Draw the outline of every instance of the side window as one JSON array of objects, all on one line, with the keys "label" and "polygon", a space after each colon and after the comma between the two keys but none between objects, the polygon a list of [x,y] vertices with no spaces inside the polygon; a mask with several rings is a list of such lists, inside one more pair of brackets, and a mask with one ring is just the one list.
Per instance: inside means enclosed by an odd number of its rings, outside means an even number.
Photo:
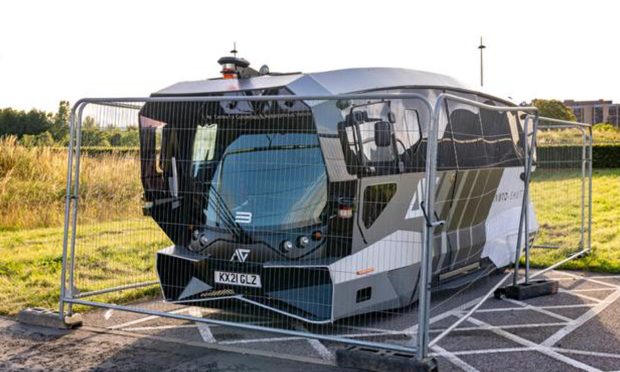
[{"label": "side window", "polygon": [[140,141],[141,173],[146,199],[150,201],[154,200],[160,192],[166,190],[164,175],[168,170],[170,163],[164,159],[170,159],[169,154],[174,154],[176,139],[174,136],[174,132],[169,129],[167,123],[155,120],[145,116],[140,115],[139,119],[140,123]]},{"label": "side window", "polygon": [[442,112],[444,114],[440,119],[438,134],[437,153],[438,151],[437,168],[439,170],[452,170],[458,168],[455,136],[453,124],[449,114],[450,112],[447,101],[444,101],[444,106]]},{"label": "side window", "polygon": [[385,101],[358,104],[346,109],[348,111],[343,122],[338,125],[340,138],[345,154],[348,169],[351,174],[357,174],[374,175],[395,173],[399,172],[396,152],[397,147],[394,134],[394,116],[390,109],[390,103]]},{"label": "side window", "polygon": [[354,108],[351,114],[355,121],[359,130],[359,142],[361,145],[362,155],[365,161],[369,163],[392,161],[396,158],[391,146],[377,146],[375,139],[375,129],[376,123],[383,121],[387,121],[387,117],[389,110],[387,103],[378,103],[370,105]]},{"label": "side window", "polygon": [[397,139],[401,141],[406,151],[418,145],[421,139],[422,135],[419,114],[417,110],[407,109],[404,112],[404,122],[403,120],[404,127],[402,132],[397,132]]},{"label": "side window", "polygon": [[450,110],[450,121],[452,126],[457,158],[457,164],[459,168],[470,168],[485,165],[488,159],[487,158],[481,122],[478,112],[472,110],[469,108],[463,107]]},{"label": "side window", "polygon": [[395,194],[398,186],[394,183],[371,185],[364,190],[363,201],[362,219],[366,228],[370,228],[373,224],[381,214]]},{"label": "side window", "polygon": [[196,177],[201,167],[204,163],[213,159],[214,155],[217,128],[217,124],[205,124],[204,126],[198,125],[196,131],[194,138],[192,154],[192,173],[194,177]]},{"label": "side window", "polygon": [[[481,109],[480,114],[481,121],[484,131],[485,149],[488,159],[486,166],[498,166],[502,167],[519,165],[522,155],[519,149],[521,146],[519,125],[518,124],[518,117],[517,113],[496,111]],[[488,105],[499,106],[503,104],[486,99],[483,102]]]}]

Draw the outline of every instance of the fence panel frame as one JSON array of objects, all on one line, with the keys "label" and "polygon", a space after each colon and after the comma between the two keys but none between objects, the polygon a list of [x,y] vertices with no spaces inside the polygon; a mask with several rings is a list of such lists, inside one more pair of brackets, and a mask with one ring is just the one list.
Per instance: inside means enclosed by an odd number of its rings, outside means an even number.
[{"label": "fence panel frame", "polygon": [[[158,280],[80,293],[76,293],[74,285],[76,232],[78,212],[80,160],[82,117],[85,108],[90,104],[137,109],[130,103],[167,102],[219,102],[224,97],[228,101],[270,101],[279,100],[316,101],[359,100],[365,99],[398,100],[410,99],[420,101],[432,117],[433,109],[432,104],[424,95],[416,93],[367,93],[361,94],[319,95],[305,96],[284,95],[276,96],[230,96],[153,97],[129,97],[85,98],[75,102],[70,114],[70,132],[65,213],[65,220],[62,258],[61,287],[59,305],[59,316],[62,320],[73,312],[72,305],[76,304],[170,318],[231,327],[248,330],[274,333],[289,336],[306,338],[372,348],[376,348],[408,353],[416,353],[416,348],[380,342],[365,341],[346,337],[319,334],[295,330],[290,330],[196,317],[153,310],[93,301],[88,301],[83,298],[112,292],[158,284]],[[432,120],[427,124],[427,130],[431,132]],[[428,329],[423,330],[417,334],[428,334]],[[421,264],[421,271],[426,267]]]},{"label": "fence panel frame", "polygon": [[[381,348],[401,352],[414,352],[419,360],[427,358],[429,348],[455,328],[478,308],[498,286],[504,283],[510,273],[505,277],[464,316],[433,340],[429,341],[429,326],[432,268],[433,237],[435,228],[445,223],[436,219],[434,211],[438,154],[437,149],[439,125],[442,114],[442,108],[446,101],[454,101],[497,112],[527,112],[523,125],[524,147],[524,192],[521,209],[514,276],[516,282],[519,262],[522,231],[529,232],[528,209],[528,197],[533,155],[536,149],[536,134],[542,121],[554,123],[556,128],[564,126],[581,129],[584,141],[583,148],[582,169],[589,178],[588,228],[587,245],[582,240],[581,251],[533,275],[529,275],[529,239],[525,239],[526,272],[524,281],[533,278],[591,250],[592,198],[592,125],[539,117],[536,107],[508,106],[493,106],[448,93],[442,93],[437,96],[433,105],[425,96],[417,93],[392,93],[368,94],[352,94],[305,96],[225,96],[226,101],[270,101],[277,100],[326,101],[372,99],[413,99],[421,101],[430,114],[430,121],[427,126],[428,145],[426,151],[424,204],[426,223],[423,230],[423,242],[420,268],[417,339],[415,348],[380,342],[363,341],[344,337],[289,330],[196,317],[85,300],[84,298],[100,294],[159,284],[156,280],[81,293],[77,292],[74,283],[76,234],[79,200],[82,116],[85,108],[91,104],[140,109],[130,103],[165,102],[217,102],[223,96],[87,98],[78,100],[70,112],[70,138],[68,146],[68,156],[67,173],[59,313],[61,319],[72,313],[72,305],[77,304],[192,321],[313,339],[367,347]],[[582,216],[584,212],[584,196],[582,192]],[[533,130],[529,131],[530,122]]]}]

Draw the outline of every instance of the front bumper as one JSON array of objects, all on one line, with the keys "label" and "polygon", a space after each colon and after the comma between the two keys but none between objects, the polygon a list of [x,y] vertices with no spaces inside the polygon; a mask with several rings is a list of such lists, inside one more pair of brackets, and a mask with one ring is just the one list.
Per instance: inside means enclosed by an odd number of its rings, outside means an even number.
[{"label": "front bumper", "polygon": [[[194,253],[183,247],[171,246],[158,252],[156,262],[157,270],[163,295],[166,301],[178,303],[193,303],[199,305],[209,302],[209,306],[218,306],[219,300],[226,299],[244,301],[289,316],[313,323],[327,323],[332,321],[333,286],[327,262],[310,262],[302,264],[298,261],[292,262],[263,262],[265,263],[231,261],[207,257]],[[261,278],[261,288],[256,288],[216,283],[214,279],[215,271],[256,274]]]}]

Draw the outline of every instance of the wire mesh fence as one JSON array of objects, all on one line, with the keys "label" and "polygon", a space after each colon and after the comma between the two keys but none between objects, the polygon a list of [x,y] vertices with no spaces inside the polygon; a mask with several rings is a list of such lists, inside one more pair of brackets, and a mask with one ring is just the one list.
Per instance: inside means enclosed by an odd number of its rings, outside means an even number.
[{"label": "wire mesh fence", "polygon": [[[403,100],[389,100],[379,97],[371,102],[353,99],[299,100],[291,97],[280,99],[238,99],[219,96],[204,100],[155,100],[124,102],[120,100],[87,103],[78,110],[76,117],[73,172],[68,219],[67,289],[62,298],[71,306],[91,305],[241,327],[251,331],[269,331],[363,345],[379,345],[399,351],[415,351],[411,327],[415,322],[422,225],[415,226],[406,221],[387,227],[395,214],[405,213],[411,200],[411,189],[399,183],[402,176],[412,183],[423,178],[424,166],[416,168],[405,157],[422,138],[419,112],[430,121],[430,111],[419,95],[408,96],[412,116],[406,117]],[[120,153],[78,150],[94,125],[124,131],[139,128],[140,148]],[[102,185],[90,178],[97,172],[110,183]],[[375,338],[400,342],[373,342]],[[360,177],[370,181],[363,186]]]},{"label": "wire mesh fence", "polygon": [[[506,261],[501,262],[501,243],[495,242],[489,245],[489,258],[494,263],[486,270],[473,271],[472,277],[453,291],[445,291],[434,294],[435,298],[442,296],[446,299],[441,303],[448,310],[440,310],[431,323],[429,332],[431,336],[430,347],[440,351],[446,337],[451,334],[481,327],[492,327],[492,323],[486,323],[485,312],[497,311],[503,306],[526,306],[526,304],[509,298],[506,305],[485,302],[491,297],[501,298],[505,287],[522,283],[533,283],[533,279],[557,267],[590,251],[591,211],[592,146],[590,126],[579,123],[570,123],[516,112],[507,114],[507,122],[522,122],[518,127],[521,148],[517,150],[512,174],[507,170],[504,176],[511,177],[509,182],[501,182],[493,192],[494,205],[486,222],[486,232],[492,241],[495,234],[512,248],[504,252],[514,257],[503,257]],[[505,203],[512,206],[507,209],[511,215],[493,216],[495,207]],[[457,125],[458,119],[454,117],[452,128],[456,138],[463,135]],[[498,234],[512,225],[513,234]],[[485,115],[482,107],[478,112],[482,121]],[[494,125],[487,125],[483,123],[483,130]],[[533,122],[526,124],[528,117]],[[511,271],[503,270],[510,267]]]},{"label": "wire mesh fence", "polygon": [[534,265],[543,267],[552,265],[576,254],[587,254],[591,249],[592,217],[592,134],[591,127],[578,124],[564,123],[542,118],[539,125],[538,155],[532,185],[532,197],[541,224],[532,248],[532,261]]},{"label": "wire mesh fence", "polygon": [[[164,97],[141,99],[100,99],[81,101],[74,115],[69,170],[61,311],[79,306],[93,306],[172,318],[181,321],[242,328],[250,334],[266,331],[291,336],[417,353],[419,358],[427,356],[430,336],[450,331],[450,327],[492,287],[500,285],[506,276],[492,275],[512,265],[520,252],[538,234],[536,245],[564,244],[565,240],[553,241],[554,231],[574,230],[565,224],[548,229],[553,212],[545,203],[545,181],[572,175],[567,165],[584,165],[583,157],[573,161],[535,157],[533,108],[510,107],[504,102],[474,95],[451,96],[437,90],[429,89],[322,97],[293,97],[282,91],[250,92],[242,96]],[[111,128],[121,134],[138,133],[140,146],[119,151],[83,148],[99,127]],[[524,182],[532,160],[535,167],[530,205]],[[557,170],[557,175],[537,176],[550,167]],[[576,193],[579,182],[566,186]],[[529,231],[520,241],[518,231]]]}]

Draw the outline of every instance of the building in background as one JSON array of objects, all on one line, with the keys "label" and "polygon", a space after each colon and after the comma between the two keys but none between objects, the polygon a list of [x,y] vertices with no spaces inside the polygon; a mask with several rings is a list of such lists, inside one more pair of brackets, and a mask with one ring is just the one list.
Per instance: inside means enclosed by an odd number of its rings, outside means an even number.
[{"label": "building in background", "polygon": [[610,123],[617,127],[620,127],[620,104],[614,103],[610,100],[606,100],[600,99],[601,100],[583,101],[565,100],[563,103],[568,107],[572,109],[577,119],[577,121],[591,124],[604,123]]}]

